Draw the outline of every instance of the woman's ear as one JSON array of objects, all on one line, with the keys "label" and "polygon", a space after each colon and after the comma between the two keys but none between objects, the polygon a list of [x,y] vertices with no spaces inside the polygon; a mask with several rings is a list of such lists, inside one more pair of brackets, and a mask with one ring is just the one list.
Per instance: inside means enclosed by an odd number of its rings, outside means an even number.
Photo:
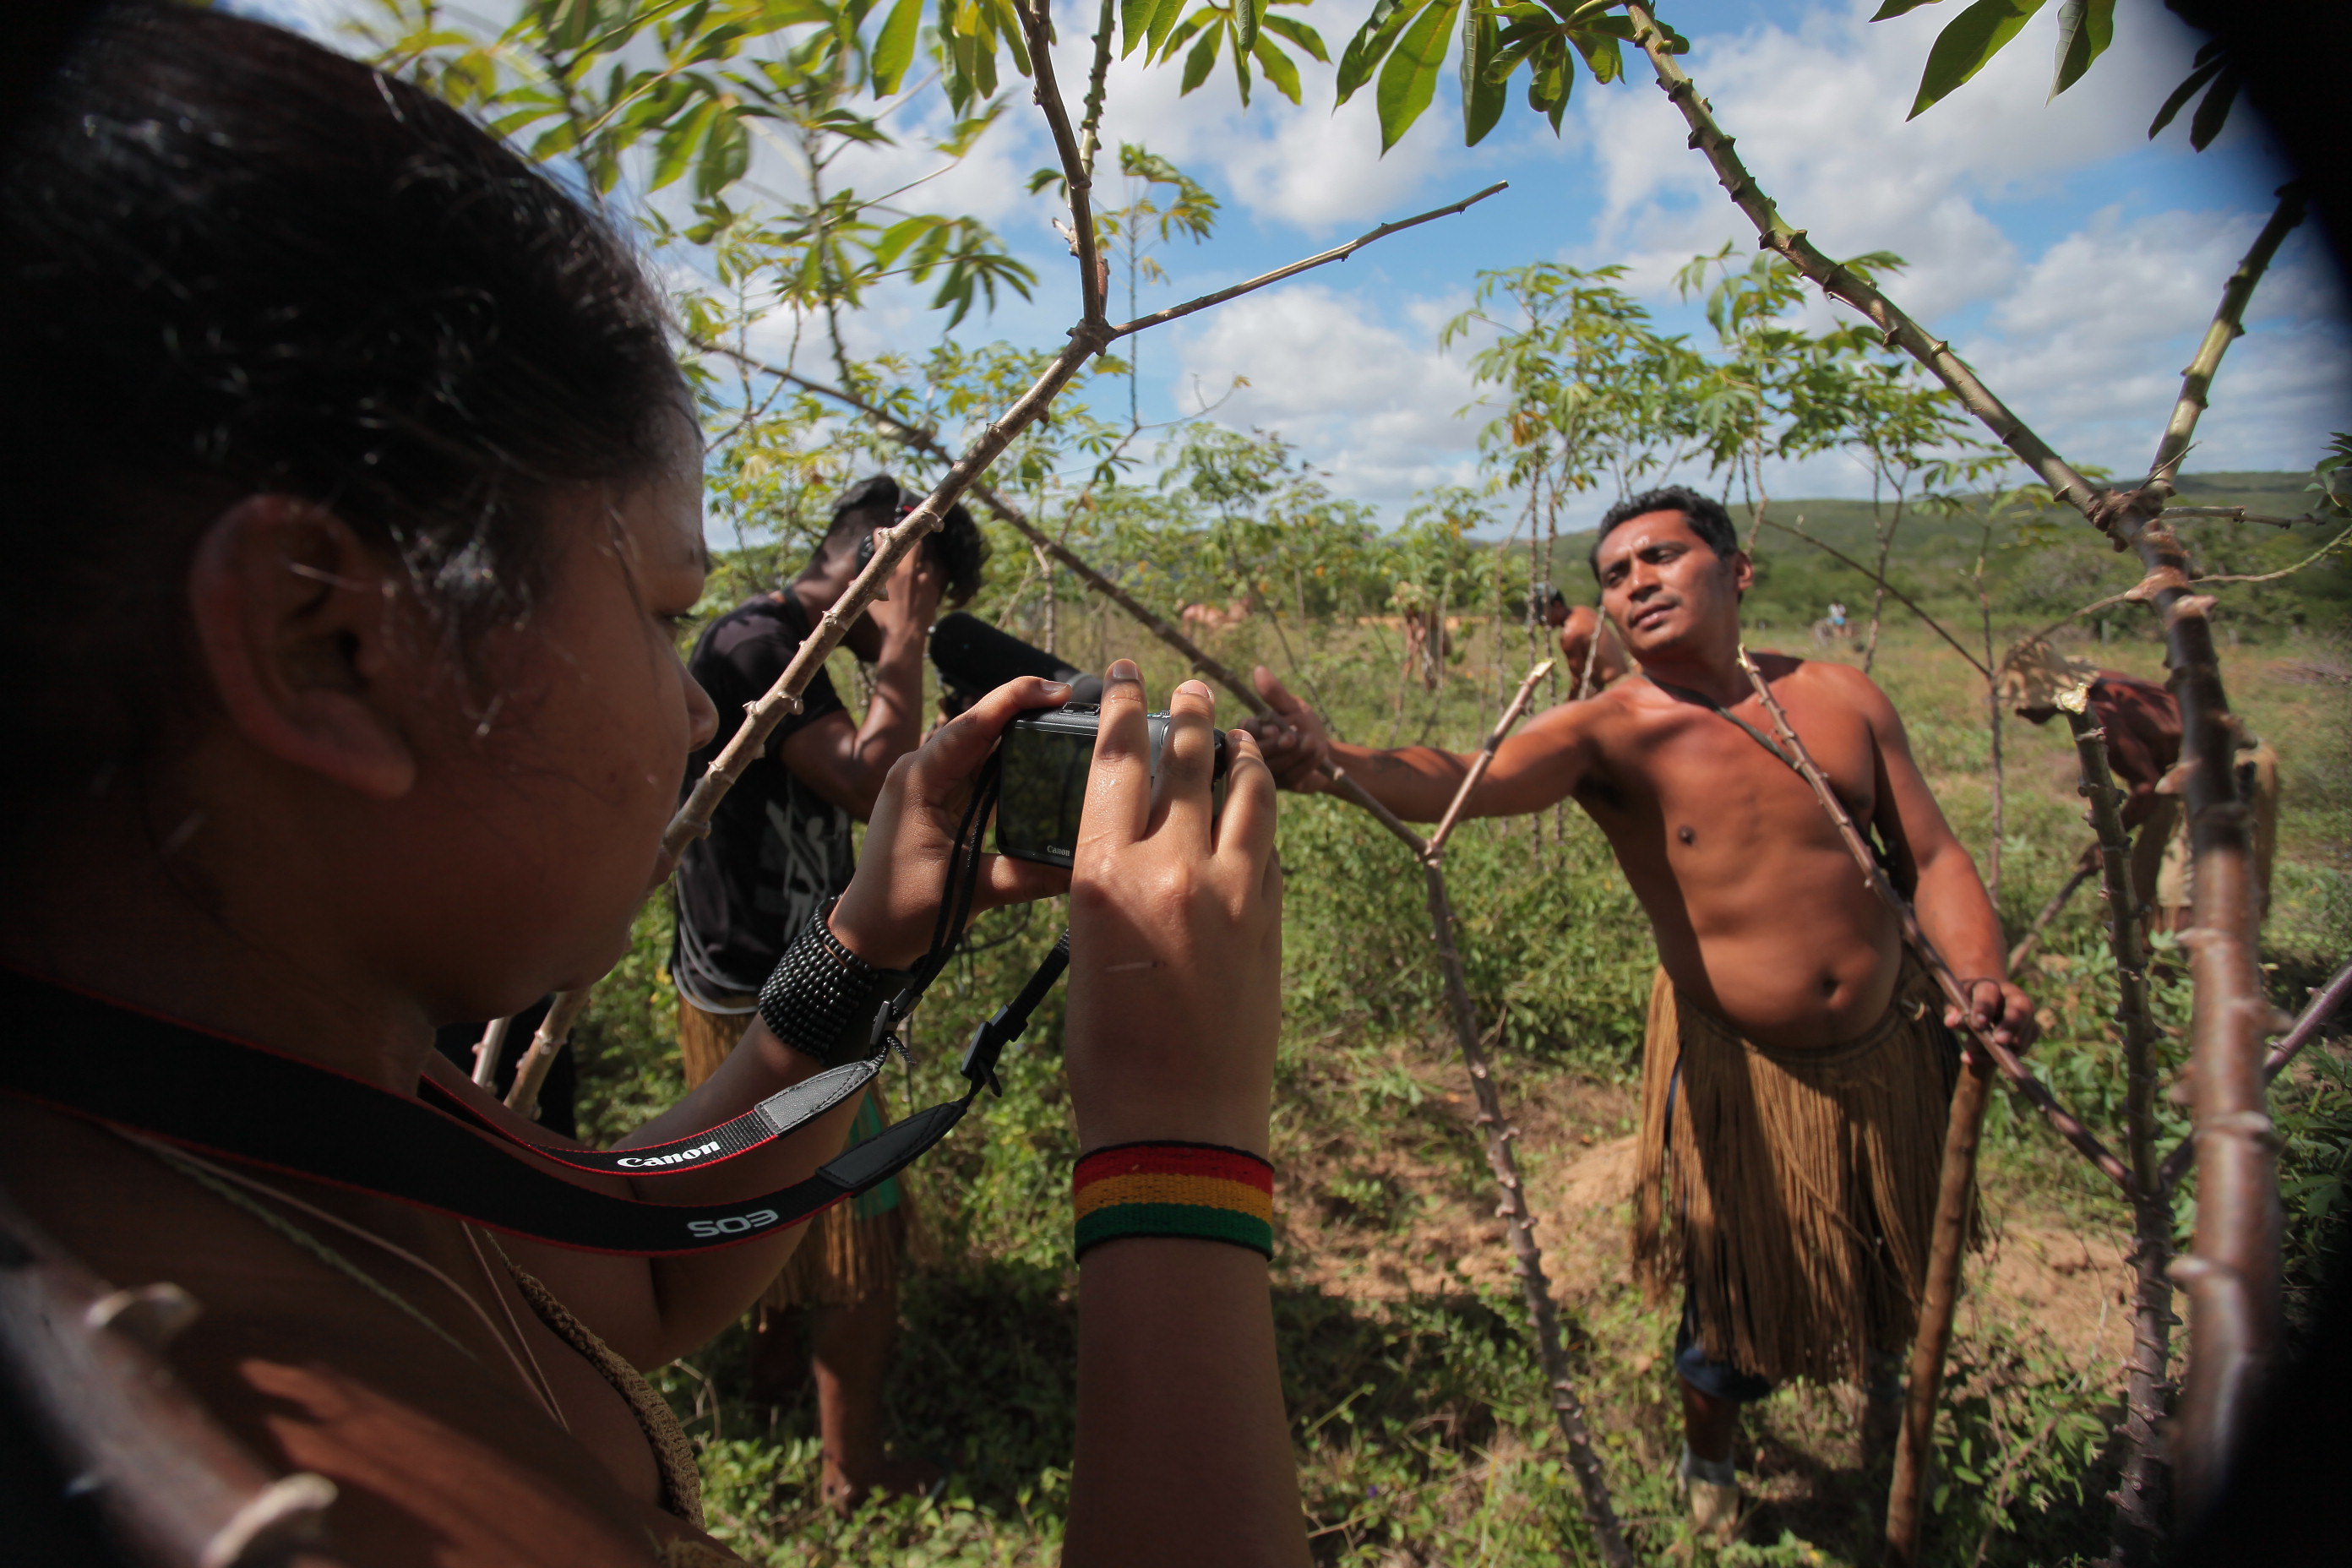
[{"label": "woman's ear", "polygon": [[265,493],[246,498],[218,516],[199,541],[188,574],[189,604],[196,639],[219,702],[230,724],[248,743],[270,756],[376,799],[396,799],[414,784],[417,762],[394,712],[395,638],[401,619],[396,584],[351,528],[332,511],[298,498]]}]

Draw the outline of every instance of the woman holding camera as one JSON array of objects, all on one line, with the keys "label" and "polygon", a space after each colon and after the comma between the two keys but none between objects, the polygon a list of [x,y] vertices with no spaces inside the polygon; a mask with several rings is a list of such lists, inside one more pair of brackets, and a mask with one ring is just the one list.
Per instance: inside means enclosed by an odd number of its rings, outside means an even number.
[{"label": "woman holding camera", "polygon": [[[689,1453],[635,1373],[689,1352],[740,1315],[798,1241],[798,1226],[722,1249],[655,1258],[560,1247],[235,1153],[228,1135],[170,1140],[21,1084],[123,1030],[247,1052],[279,1072],[446,1107],[511,1163],[615,1199],[717,1205],[790,1186],[840,1150],[848,1106],[722,1163],[650,1177],[586,1173],[533,1152],[562,1142],[503,1110],[431,1050],[436,1022],[507,1014],[549,991],[591,984],[625,949],[634,911],[670,872],[657,850],[685,763],[715,715],[677,659],[673,629],[703,595],[699,443],[655,294],[603,223],[442,103],[278,30],[207,10],[132,4],[102,18],[7,146],[0,216],[0,353],[25,400],[0,430],[12,479],[0,627],[12,663],[0,958],[18,1009],[0,1078],[0,1187],[37,1230],[116,1284],[176,1283],[204,1313],[162,1353],[221,1425],[272,1470],[313,1472],[336,1489],[315,1562],[595,1564],[727,1560],[698,1522]],[[1066,1056],[1089,1192],[1182,1176],[1206,1146],[1230,1175],[1265,1156],[1278,999],[1280,889],[1270,777],[1240,735],[1223,814],[1210,808],[1210,694],[1188,681],[1155,794],[1139,679],[1125,661],[1111,668],[1072,908]],[[1307,1554],[1276,1371],[1265,1258],[1234,1224],[1125,1228],[1100,1201],[1081,1229],[1079,1411],[1068,1558],[1076,1563],[1304,1563]],[[822,933],[855,963],[901,968],[925,951],[960,811],[1004,722],[1064,693],[1034,679],[1002,687],[891,770],[857,874]],[[623,1145],[675,1144],[816,1073],[810,1044],[758,1026],[713,1078]],[[1063,874],[988,858],[976,907],[1058,892]]]}]

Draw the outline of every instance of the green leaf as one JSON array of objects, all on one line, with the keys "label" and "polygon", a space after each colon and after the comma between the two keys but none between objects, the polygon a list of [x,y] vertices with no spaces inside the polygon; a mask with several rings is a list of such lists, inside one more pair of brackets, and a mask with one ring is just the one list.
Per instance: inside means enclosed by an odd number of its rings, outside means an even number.
[{"label": "green leaf", "polygon": [[1462,47],[1458,63],[1464,120],[1465,145],[1475,145],[1493,129],[1507,105],[1507,80],[1496,79],[1493,68],[1498,52],[1499,32],[1493,14],[1474,4],[1464,10],[1461,33]]},{"label": "green leaf", "polygon": [[2112,42],[2115,0],[2063,0],[2059,19],[2059,35],[2051,98],[2054,98],[2074,83]]},{"label": "green leaf", "polygon": [[1186,58],[1181,79],[1180,96],[1191,93],[1203,82],[1216,60],[1224,32],[1223,27],[1211,27],[1204,30]]},{"label": "green leaf", "polygon": [[1437,78],[1451,43],[1450,26],[1462,0],[1430,0],[1397,45],[1382,68],[1376,95],[1382,136],[1382,153],[1391,149],[1432,101]]},{"label": "green leaf", "polygon": [[1232,0],[1235,36],[1234,58],[1237,61],[1255,50],[1266,0]]},{"label": "green leaf", "polygon": [[2200,102],[2191,122],[2190,142],[2193,150],[2201,152],[2210,143],[2222,129],[2242,84],[2242,73],[2233,66],[2223,69]]},{"label": "green leaf", "polygon": [[1267,80],[1295,105],[1301,103],[1301,85],[1296,64],[1274,44],[1265,32],[1257,37],[1252,53]]},{"label": "green leaf", "polygon": [[1906,119],[1915,118],[1974,77],[2039,10],[2046,0],[1978,0],[1942,30],[1931,49],[1915,102]]},{"label": "green leaf", "polygon": [[1870,20],[1875,22],[1900,16],[1925,5],[1935,4],[1938,0],[1885,0],[1878,11],[1873,15]]},{"label": "green leaf", "polygon": [[1262,25],[1264,29],[1296,44],[1318,62],[1328,63],[1329,58],[1323,40],[1313,27],[1292,19],[1276,16],[1267,16]]},{"label": "green leaf", "polygon": [[1150,26],[1160,6],[1160,0],[1121,0],[1120,10],[1121,43],[1121,58],[1129,55],[1147,38]]},{"label": "green leaf", "polygon": [[[1160,0],[1150,22],[1147,37],[1151,51],[1163,60],[1172,54],[1174,47],[1166,41],[1182,16],[1186,0]],[[1197,24],[1204,14],[1211,15],[1214,13],[1196,13],[1193,20]]]},{"label": "green leaf", "polygon": [[1391,49],[1400,33],[1429,0],[1377,0],[1372,12],[1342,53],[1337,75],[1337,104],[1345,104],[1364,83]]},{"label": "green leaf", "polygon": [[711,117],[719,111],[716,103],[706,100],[667,128],[657,142],[648,189],[658,190],[677,180],[687,172]]},{"label": "green leaf", "polygon": [[1572,40],[1597,82],[1604,84],[1619,79],[1624,74],[1618,36],[1605,29],[1598,26],[1572,34]]},{"label": "green leaf", "polygon": [[2193,70],[2168,98],[2158,110],[2147,132],[2148,138],[2153,139],[2167,127],[2197,91],[2220,72],[2225,63],[2220,57],[2218,50],[2210,45],[2201,54]]},{"label": "green leaf", "polygon": [[870,79],[875,95],[886,97],[896,93],[913,58],[921,21],[922,0],[897,0],[877,38],[872,56]]},{"label": "green leaf", "polygon": [[723,112],[713,117],[696,171],[696,192],[705,201],[714,198],[747,173],[751,155],[751,141],[747,128],[740,117]]}]

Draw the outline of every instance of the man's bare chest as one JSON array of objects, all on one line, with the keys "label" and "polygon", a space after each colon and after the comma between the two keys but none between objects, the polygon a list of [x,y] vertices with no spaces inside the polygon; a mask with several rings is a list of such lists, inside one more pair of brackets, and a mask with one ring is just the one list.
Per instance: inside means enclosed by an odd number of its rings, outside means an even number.
[{"label": "man's bare chest", "polygon": [[[1578,796],[1588,811],[1623,851],[1706,851],[1710,860],[1725,854],[1752,858],[1779,849],[1837,846],[1836,832],[1766,716],[1751,701],[1739,710],[1719,710],[1692,700],[1645,710],[1602,737],[1598,762]],[[1868,824],[1876,809],[1875,752],[1868,726],[1859,715],[1818,705],[1790,705],[1790,718],[1810,754],[1856,823]]]}]

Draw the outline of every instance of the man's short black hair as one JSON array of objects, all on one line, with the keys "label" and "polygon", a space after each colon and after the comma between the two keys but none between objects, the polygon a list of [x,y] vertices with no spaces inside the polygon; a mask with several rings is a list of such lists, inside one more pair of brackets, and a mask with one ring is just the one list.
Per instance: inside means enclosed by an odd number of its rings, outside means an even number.
[{"label": "man's short black hair", "polygon": [[1598,579],[1599,546],[1617,526],[1635,517],[1661,511],[1678,511],[1718,558],[1727,559],[1739,551],[1737,531],[1723,505],[1713,498],[1679,485],[1670,485],[1637,493],[1612,505],[1602,517],[1587,563]]},{"label": "man's short black hair", "polygon": [[[923,542],[928,558],[945,574],[944,602],[952,608],[965,605],[980,588],[990,547],[967,510],[960,502],[948,509],[940,527]],[[840,540],[855,540],[862,531],[892,525],[921,500],[920,494],[908,495],[891,475],[875,475],[856,483],[835,501],[827,532],[817,547],[817,556]]]}]

